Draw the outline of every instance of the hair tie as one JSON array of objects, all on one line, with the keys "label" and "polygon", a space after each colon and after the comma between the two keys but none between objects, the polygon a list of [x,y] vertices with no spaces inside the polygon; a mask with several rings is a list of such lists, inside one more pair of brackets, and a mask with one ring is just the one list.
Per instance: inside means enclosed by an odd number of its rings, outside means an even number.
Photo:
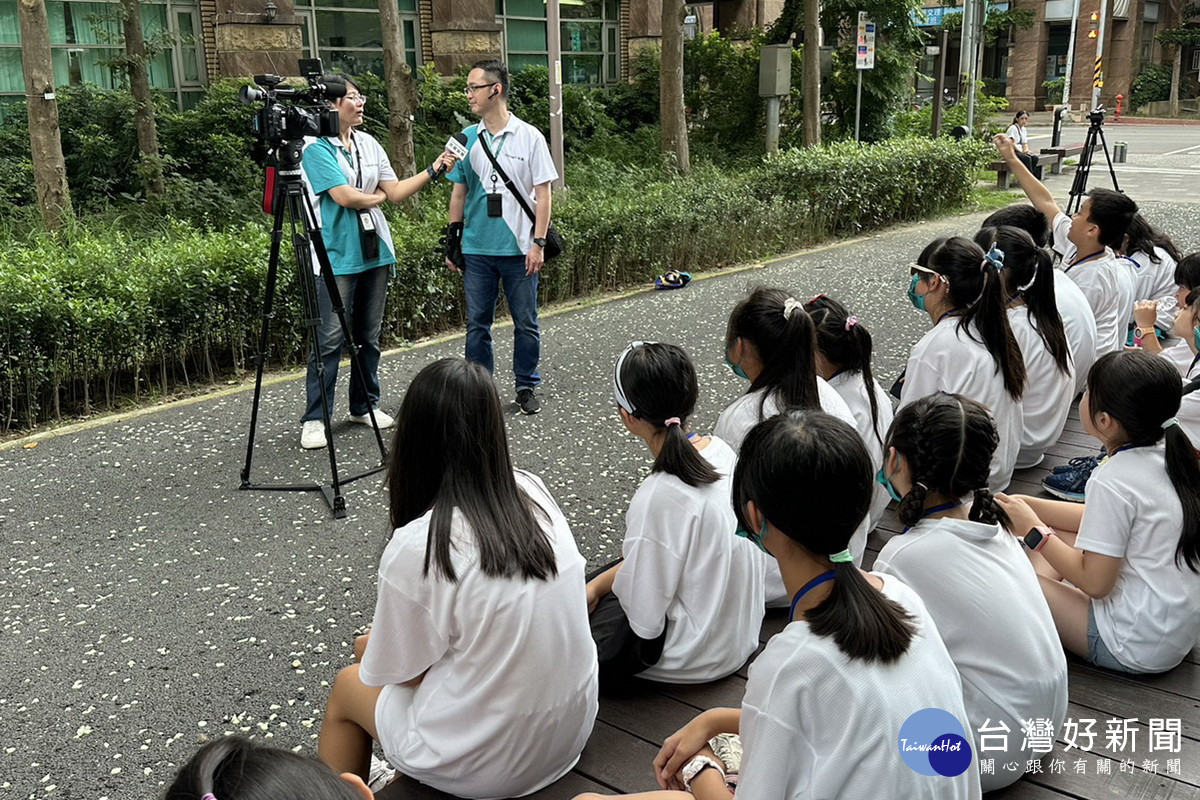
[{"label": "hair tie", "polygon": [[202,796],[201,800],[216,800],[215,795],[209,791]]},{"label": "hair tie", "polygon": [[681,425],[681,419],[678,417],[671,417],[664,420],[663,424],[666,429],[673,425]]},{"label": "hair tie", "polygon": [[1038,276],[1038,266],[1036,261],[1033,268],[1033,274],[1029,281],[1025,284],[1017,287],[1018,293],[1023,293],[1034,285]]},{"label": "hair tie", "polygon": [[829,556],[830,561],[836,564],[839,563],[853,563],[853,557],[850,550],[848,548]]},{"label": "hair tie", "polygon": [[919,487],[927,493],[928,493],[929,489],[923,482],[916,481],[914,485]]},{"label": "hair tie", "polygon": [[1175,417],[1171,417],[1162,423],[1161,428],[1165,430],[1173,426],[1177,427],[1180,425],[1179,420]]},{"label": "hair tie", "polygon": [[785,319],[790,319],[795,310],[803,308],[803,304],[791,297],[789,297],[784,301],[783,312]]},{"label": "hair tie", "polygon": [[844,327],[845,331],[849,332],[851,328],[859,322],[858,318],[852,315],[847,316]]},{"label": "hair tie", "polygon": [[980,271],[986,271],[987,266],[990,264],[998,271],[1002,270],[1004,265],[1004,252],[993,245],[985,255],[980,267]]}]

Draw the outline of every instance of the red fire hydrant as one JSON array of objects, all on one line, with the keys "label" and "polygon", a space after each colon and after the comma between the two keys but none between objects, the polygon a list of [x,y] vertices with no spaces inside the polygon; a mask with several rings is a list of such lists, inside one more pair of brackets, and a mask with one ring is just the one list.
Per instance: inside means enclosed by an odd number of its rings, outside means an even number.
[{"label": "red fire hydrant", "polygon": [[1115,112],[1115,117],[1114,121],[1119,120],[1121,116],[1122,110],[1122,105],[1124,98],[1124,94],[1117,94],[1116,97],[1117,102]]}]

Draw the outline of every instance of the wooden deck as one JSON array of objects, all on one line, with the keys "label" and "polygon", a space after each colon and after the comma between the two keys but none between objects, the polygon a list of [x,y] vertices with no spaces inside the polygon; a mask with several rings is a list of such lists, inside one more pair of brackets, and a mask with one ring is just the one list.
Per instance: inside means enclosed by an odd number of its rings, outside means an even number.
[{"label": "wooden deck", "polygon": [[[1182,664],[1167,674],[1150,677],[1125,677],[1099,670],[1070,657],[1070,702],[1067,719],[1095,719],[1095,743],[1090,752],[1067,751],[1060,731],[1056,749],[1042,761],[1042,774],[1029,774],[1007,789],[987,795],[998,800],[1054,800],[1064,798],[1137,798],[1141,800],[1200,800],[1200,651],[1197,647]],[[713,706],[740,706],[746,677],[745,668],[733,677],[705,685],[674,686],[647,683],[639,695],[617,699],[602,698],[595,729],[574,771],[555,784],[529,797],[539,800],[566,800],[581,792],[626,793],[656,789],[651,765],[661,741],[701,711]],[[1053,466],[1066,463],[1072,457],[1096,454],[1098,443],[1082,431],[1076,407],[1061,438],[1039,467],[1017,471],[1010,489],[1012,493],[1040,493],[1040,480]],[[1182,751],[1177,753],[1149,752],[1149,719],[1181,719]],[[450,797],[408,779],[399,779],[377,796],[386,800],[445,800]],[[1121,753],[1107,747],[1106,724],[1109,719],[1136,720],[1136,746]],[[865,565],[871,565],[885,541],[903,529],[891,510],[870,537]],[[760,639],[764,643],[786,624],[786,612],[773,611],[765,618]],[[1179,772],[1169,774],[1167,759],[1178,759]],[[1157,773],[1145,770],[1143,762],[1157,760]],[[886,787],[882,787],[878,798],[888,798]],[[1076,771],[1082,757],[1084,772]]]}]

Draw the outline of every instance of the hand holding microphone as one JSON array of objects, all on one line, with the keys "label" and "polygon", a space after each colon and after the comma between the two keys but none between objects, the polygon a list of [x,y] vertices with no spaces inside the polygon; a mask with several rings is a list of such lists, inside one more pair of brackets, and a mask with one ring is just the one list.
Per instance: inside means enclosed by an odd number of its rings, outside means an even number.
[{"label": "hand holding microphone", "polygon": [[466,135],[460,132],[451,137],[447,142],[445,150],[429,168],[431,180],[441,177],[458,161],[466,157],[468,153],[466,145],[467,139]]}]

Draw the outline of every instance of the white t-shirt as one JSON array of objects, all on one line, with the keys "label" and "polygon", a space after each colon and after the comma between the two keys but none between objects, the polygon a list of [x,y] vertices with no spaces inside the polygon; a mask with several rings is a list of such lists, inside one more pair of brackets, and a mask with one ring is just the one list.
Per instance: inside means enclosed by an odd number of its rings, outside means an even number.
[{"label": "white t-shirt", "polygon": [[[857,800],[884,796],[914,800],[954,800],[981,797],[978,758],[963,702],[960,679],[934,623],[918,595],[893,577],[884,576],[883,594],[909,611],[917,631],[903,657],[889,664],[849,659],[829,637],[815,635],[804,620],[793,622],[771,639],[750,668],[739,727],[744,749],[737,800]],[[927,708],[943,709],[958,719],[973,747],[973,765],[957,777],[924,776],[907,766],[899,753],[899,732],[910,715]]]},{"label": "white t-shirt", "polygon": [[[387,759],[401,772],[442,791],[466,798],[506,798],[528,794],[553,782],[573,768],[589,736],[598,707],[596,650],[591,636],[586,606],[585,565],[563,515],[537,476],[516,471],[517,486],[547,512],[550,521],[542,526],[551,539],[559,573],[548,581],[488,577],[481,572],[474,538],[458,511],[454,514],[451,558],[458,580],[450,584],[433,571],[421,576],[431,511],[395,531],[382,556],[374,623],[359,675],[366,685],[384,687],[376,706],[376,726]],[[425,673],[416,689],[398,685]],[[480,768],[490,764],[504,769]]]},{"label": "white t-shirt", "polygon": [[665,621],[668,630],[660,661],[638,677],[676,683],[700,683],[724,677],[740,669],[757,647],[764,610],[762,602],[766,565],[756,545],[735,535],[737,521],[731,506],[731,478],[738,457],[726,443],[714,436],[700,453],[722,477],[718,482],[692,488],[675,476],[660,472],[649,475],[634,494],[626,518],[626,534],[623,546],[624,559],[612,586],[635,634],[648,640],[661,635]]},{"label": "white t-shirt", "polygon": [[[780,413],[780,409],[775,394],[770,395],[759,411],[764,389],[755,392],[743,394],[721,412],[714,433],[736,451],[740,451],[741,444],[751,429],[759,423]],[[821,410],[854,426],[855,418],[851,410],[839,394],[822,377],[816,377],[818,388],[818,397]]]},{"label": "white t-shirt", "polygon": [[[1154,247],[1154,256],[1160,260],[1156,263],[1147,253],[1140,251],[1129,254],[1125,258],[1133,265],[1136,289],[1135,296],[1136,300],[1158,300],[1165,297],[1173,296],[1176,290],[1174,275],[1177,263],[1166,250],[1160,247]],[[1156,324],[1161,330],[1170,331],[1173,324],[1175,309],[1159,310]]]},{"label": "white t-shirt", "polygon": [[1016,145],[1017,152],[1025,152],[1028,145],[1028,133],[1026,128],[1014,123],[1008,127],[1006,133],[1007,137],[1013,140]]},{"label": "white t-shirt", "polygon": [[1124,559],[1116,584],[1107,597],[1091,600],[1100,637],[1118,661],[1130,668],[1146,672],[1161,672],[1175,667],[1200,640],[1200,577],[1185,566],[1176,566],[1174,559],[1182,528],[1182,506],[1166,473],[1164,445],[1119,450],[1094,470],[1088,482],[1087,499],[1076,546],[1083,550]]},{"label": "white t-shirt", "polygon": [[[956,519],[922,519],[905,534],[892,537],[881,550],[873,569],[894,576],[920,594],[961,676],[965,708],[973,730],[1005,724],[1011,732],[1003,739],[988,739],[989,751],[980,755],[1000,763],[1026,763],[1038,756],[1023,746],[1022,726],[1026,719],[1051,719],[1057,732],[1065,716],[1068,697],[1067,664],[1052,617],[1031,564],[1015,537],[998,526]],[[1014,783],[1024,771],[996,769],[995,774],[982,775],[984,792]]]},{"label": "white t-shirt", "polygon": [[[875,381],[870,389],[875,395],[878,413],[878,426],[873,426],[868,388],[861,372],[842,371],[828,381],[850,408],[855,420],[855,425],[871,457],[873,469],[878,470],[883,464],[883,441],[895,415],[890,395]],[[875,490],[868,516],[868,531],[874,528],[882,517],[891,498],[883,485],[875,484]]]},{"label": "white t-shirt", "polygon": [[1197,358],[1186,342],[1180,339],[1172,344],[1164,347],[1159,355],[1177,368],[1184,379],[1189,380],[1200,376],[1200,363],[1197,363]]},{"label": "white t-shirt", "polygon": [[1182,396],[1180,408],[1176,416],[1182,429],[1188,436],[1193,448],[1200,452],[1200,389]]},{"label": "white t-shirt", "polygon": [[1070,277],[1060,270],[1056,269],[1052,271],[1055,284],[1055,302],[1062,320],[1075,373],[1075,395],[1079,394],[1085,388],[1087,375],[1097,356],[1097,333],[1095,317],[1085,295]]},{"label": "white t-shirt", "polygon": [[1075,373],[1071,366],[1065,374],[1059,367],[1036,328],[1027,306],[1019,306],[1008,309],[1009,322],[1024,358],[1027,380],[1021,401],[1023,424],[1020,450],[1016,460],[1016,468],[1032,467],[1041,462],[1047,449],[1057,441],[1063,430],[1075,392]]},{"label": "white t-shirt", "polygon": [[1014,400],[1005,388],[1002,376],[976,328],[970,325],[971,336],[966,330],[959,331],[959,317],[945,317],[924,335],[912,350],[907,365],[900,403],[900,408],[918,399],[940,391],[959,394],[977,401],[989,409],[997,426],[999,442],[992,461],[989,488],[994,492],[1003,490],[1008,486],[1021,444],[1023,429],[1023,411],[1019,400]]},{"label": "white t-shirt", "polygon": [[1074,265],[1075,247],[1065,238],[1070,226],[1070,217],[1060,212],[1053,224],[1056,249],[1063,253],[1066,274],[1079,286],[1092,309],[1097,327],[1097,356],[1123,349],[1128,336],[1128,325],[1132,317],[1137,288],[1133,268],[1130,262],[1118,256],[1110,248],[1105,248],[1104,256]]}]

